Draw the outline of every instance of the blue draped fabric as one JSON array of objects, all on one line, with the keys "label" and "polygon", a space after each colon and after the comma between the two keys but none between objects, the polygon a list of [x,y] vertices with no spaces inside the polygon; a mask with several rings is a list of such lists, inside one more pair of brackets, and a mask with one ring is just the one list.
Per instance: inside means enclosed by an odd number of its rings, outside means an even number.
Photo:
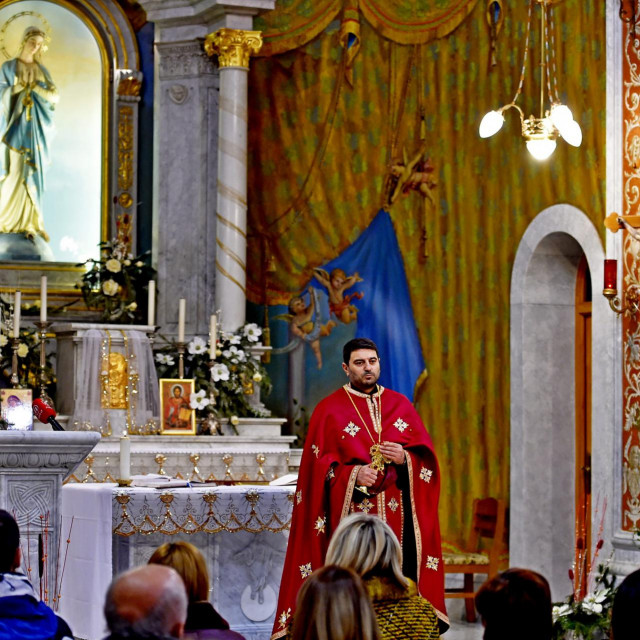
[{"label": "blue draped fabric", "polygon": [[[425,368],[425,364],[416,327],[403,263],[390,215],[381,209],[367,229],[338,257],[322,267],[329,273],[336,268],[344,270],[347,275],[358,273],[362,280],[349,289],[346,293],[362,292],[362,299],[352,300],[358,311],[355,337],[368,337],[378,345],[381,361],[381,372],[380,383],[413,399],[415,384]],[[310,283],[312,287],[327,290],[315,277]]]},{"label": "blue draped fabric", "polygon": [[[17,58],[4,63],[0,70],[0,133],[5,147],[0,150],[0,179],[5,177],[9,170],[9,159],[8,148],[23,154],[24,160],[23,178],[38,210],[41,210],[41,200],[44,189],[44,168],[48,163],[49,142],[53,131],[53,117],[54,105],[35,91],[25,89],[13,95],[16,72]],[[37,83],[44,89],[48,89],[54,85],[49,73],[43,65],[39,66],[47,82]],[[29,110],[25,106],[25,98],[33,103]]]}]

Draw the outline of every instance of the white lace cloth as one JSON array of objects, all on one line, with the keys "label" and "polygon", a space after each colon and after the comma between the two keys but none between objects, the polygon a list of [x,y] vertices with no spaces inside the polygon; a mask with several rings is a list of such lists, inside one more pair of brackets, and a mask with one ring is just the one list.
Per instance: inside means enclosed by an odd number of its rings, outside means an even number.
[{"label": "white lace cloth", "polygon": [[[244,577],[243,571],[260,569],[257,555],[260,551],[249,541],[254,539],[261,549],[269,549],[268,568],[271,583],[280,578],[288,529],[292,512],[295,486],[278,487],[241,485],[213,487],[209,485],[178,489],[120,488],[113,484],[84,484],[68,483],[62,489],[62,541],[66,540],[70,529],[71,533],[62,590],[60,613],[70,625],[76,637],[97,640],[106,636],[102,610],[105,594],[115,572],[148,560],[147,550],[139,551],[146,545],[156,546],[166,541],[190,539],[205,552],[206,539],[222,540],[219,553],[228,563],[239,565],[244,561],[248,565],[237,570]],[[229,604],[218,601],[216,607],[231,624],[240,617],[228,607],[236,606],[236,597],[231,593]],[[127,545],[126,559],[113,557],[113,551],[121,541]],[[251,548],[250,562],[246,562],[246,552],[237,549],[238,545],[243,549]],[[227,593],[217,593],[223,599]],[[272,586],[277,594],[277,583]]]}]

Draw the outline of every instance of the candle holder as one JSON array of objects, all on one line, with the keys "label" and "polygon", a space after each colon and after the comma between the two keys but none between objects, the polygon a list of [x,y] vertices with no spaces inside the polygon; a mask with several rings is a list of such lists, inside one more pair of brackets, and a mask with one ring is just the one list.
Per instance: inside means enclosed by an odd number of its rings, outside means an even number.
[{"label": "candle holder", "polygon": [[40,393],[39,392],[40,398],[48,404],[53,407],[53,402],[47,392],[48,380],[46,374],[46,351],[47,331],[52,322],[45,321],[38,321],[34,323],[38,330],[40,341],[40,363],[39,367]]},{"label": "candle holder", "polygon": [[266,461],[266,456],[261,453],[256,456],[256,461],[258,465],[257,478],[258,482],[263,482],[267,481],[267,479],[263,466]]},{"label": "candle holder", "polygon": [[127,487],[131,486],[132,482],[132,479],[121,479],[119,477],[116,481],[117,485],[121,487]]},{"label": "candle holder", "polygon": [[163,466],[167,459],[166,455],[160,454],[156,454],[155,458],[154,459],[159,468],[157,472],[160,475],[167,475],[165,470],[164,470]]},{"label": "candle holder", "polygon": [[222,427],[215,408],[216,404],[215,389],[215,385],[213,377],[213,368],[215,364],[215,360],[211,359],[209,363],[211,378],[209,385],[209,405],[211,409],[208,414],[207,420],[209,428],[209,433],[212,435],[218,434],[223,436]]},{"label": "candle holder", "polygon": [[147,333],[148,338],[151,349],[153,350],[153,346],[155,342],[156,334],[160,326],[154,325],[153,330]]},{"label": "candle holder", "polygon": [[186,342],[178,342],[176,343],[178,354],[178,375],[179,379],[184,379],[184,357],[186,345]]},{"label": "candle holder", "polygon": [[233,481],[233,477],[231,471],[231,466],[234,460],[233,456],[227,453],[228,454],[223,455],[222,460],[226,467],[224,481]]},{"label": "candle holder", "polygon": [[19,338],[15,337],[11,337],[12,359],[12,371],[10,381],[13,388],[18,388],[19,384],[18,367],[18,358]]}]

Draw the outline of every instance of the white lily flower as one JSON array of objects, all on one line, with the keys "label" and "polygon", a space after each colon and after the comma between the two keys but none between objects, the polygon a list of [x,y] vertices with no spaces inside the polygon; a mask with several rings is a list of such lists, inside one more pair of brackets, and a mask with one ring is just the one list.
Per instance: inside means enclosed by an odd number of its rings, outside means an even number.
[{"label": "white lily flower", "polygon": [[220,381],[228,381],[230,377],[230,372],[228,368],[225,364],[221,363],[217,363],[212,367],[211,372],[212,378],[215,382]]},{"label": "white lily flower", "polygon": [[201,410],[210,404],[210,400],[206,397],[206,392],[203,388],[201,390],[191,395],[190,401],[190,405],[192,409]]},{"label": "white lily flower", "polygon": [[207,343],[203,339],[199,337],[195,337],[192,341],[188,343],[188,347],[187,348],[189,353],[193,355],[204,353],[207,349]]},{"label": "white lily flower", "polygon": [[249,323],[243,328],[243,332],[246,338],[251,342],[258,342],[260,337],[262,334],[262,329],[255,323]]}]

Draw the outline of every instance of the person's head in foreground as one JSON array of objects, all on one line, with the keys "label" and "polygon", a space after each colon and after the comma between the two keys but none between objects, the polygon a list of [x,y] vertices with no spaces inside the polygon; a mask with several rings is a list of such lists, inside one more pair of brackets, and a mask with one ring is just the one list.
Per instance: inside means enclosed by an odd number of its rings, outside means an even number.
[{"label": "person's head in foreground", "polygon": [[154,564],[168,566],[176,570],[183,580],[186,589],[189,602],[206,601],[209,596],[209,579],[206,564],[202,553],[193,545],[187,542],[178,541],[174,543],[165,543],[155,550],[149,560],[149,564]]},{"label": "person's head in foreground", "polygon": [[136,568],[115,577],[107,592],[104,613],[112,638],[150,638],[165,639],[182,637],[187,613],[187,595],[183,581],[176,571],[169,567],[154,564]]},{"label": "person's head in foreground", "polygon": [[390,527],[378,517],[368,515],[364,513],[351,514],[342,520],[333,535],[328,548],[326,559],[327,563],[334,564],[352,569],[365,580],[374,576],[389,578],[396,582],[400,587],[406,588],[408,584],[407,578],[402,574],[402,551],[396,536]]},{"label": "person's head in foreground", "polygon": [[21,562],[20,541],[20,535],[18,526],[15,520],[11,514],[4,510],[0,510],[0,573],[15,572],[19,567]]},{"label": "person's head in foreground", "polygon": [[636,570],[627,576],[620,585],[615,595],[612,609],[611,636],[612,640],[637,640],[638,636],[638,610],[640,607],[640,570]]},{"label": "person's head in foreground", "polygon": [[379,640],[379,635],[375,615],[369,598],[360,578],[356,573],[347,568],[328,565],[316,571],[305,580],[298,594],[292,632],[292,640]]},{"label": "person's head in foreground", "polygon": [[552,636],[552,605],[549,585],[546,579],[537,572],[524,569],[513,568],[499,574],[485,582],[476,594],[475,603],[485,627],[483,639],[488,640],[550,640]]}]

